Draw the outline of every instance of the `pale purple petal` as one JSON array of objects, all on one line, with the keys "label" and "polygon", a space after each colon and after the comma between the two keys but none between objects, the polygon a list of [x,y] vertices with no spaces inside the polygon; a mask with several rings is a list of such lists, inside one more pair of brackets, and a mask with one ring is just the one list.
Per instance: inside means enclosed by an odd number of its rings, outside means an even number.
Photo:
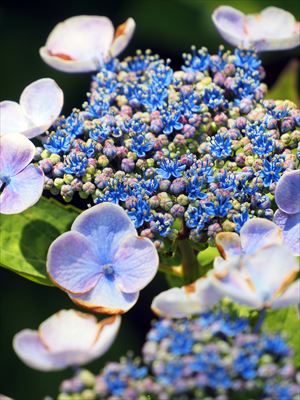
[{"label": "pale purple petal", "polygon": [[23,109],[21,107],[18,103],[11,101],[2,101],[0,104],[0,114],[1,118],[0,129],[0,135],[12,134],[16,134],[25,132],[31,128],[31,123],[24,113]]},{"label": "pale purple petal", "polygon": [[290,277],[294,278],[298,271],[298,267],[296,259],[284,245],[276,245],[263,249],[248,257],[245,257],[243,265],[249,275],[258,295],[263,301],[268,302],[272,297]]},{"label": "pale purple petal", "polygon": [[113,58],[117,56],[125,49],[132,37],[136,26],[135,22],[132,18],[128,18],[124,23],[117,27],[115,34],[114,40],[111,46],[110,50],[110,54]]},{"label": "pale purple petal", "polygon": [[287,307],[293,305],[299,305],[300,303],[300,280],[298,279],[297,281],[292,283],[283,293],[283,294],[275,298],[272,302],[272,308],[276,309],[277,308]]},{"label": "pale purple petal", "polygon": [[229,6],[220,6],[214,10],[212,17],[214,23],[221,36],[229,43],[235,46],[238,46],[244,43],[247,39],[244,25],[245,21],[245,15],[241,12],[234,8]]},{"label": "pale purple petal", "polygon": [[247,221],[243,226],[240,232],[240,236],[243,254],[250,254],[255,252],[259,249],[272,245],[281,244],[283,239],[281,229],[274,223],[268,220],[261,218],[254,218]]},{"label": "pale purple petal", "polygon": [[4,188],[0,196],[0,212],[3,214],[15,214],[20,213],[32,206],[39,200],[43,192],[44,176],[43,172],[40,168],[30,164],[15,176],[11,177],[9,183]]},{"label": "pale purple petal", "polygon": [[300,39],[299,24],[297,24],[293,15],[285,10],[275,7],[267,7],[258,14],[250,15],[246,16],[246,30],[249,37],[249,41],[254,45],[257,51],[283,50],[295,47],[300,44]]},{"label": "pale purple petal", "polygon": [[287,214],[280,210],[276,210],[274,217],[274,221],[283,231],[283,240],[285,244],[290,250],[294,256],[300,256],[300,213],[292,214]]},{"label": "pale purple petal", "polygon": [[41,341],[37,331],[26,329],[16,334],[13,340],[13,346],[16,353],[21,360],[28,366],[32,368],[44,371],[49,371],[66,367],[65,363],[61,363],[60,365],[56,365],[51,355]]},{"label": "pale purple petal", "polygon": [[132,293],[124,293],[116,286],[115,281],[105,278],[101,278],[97,284],[93,289],[86,293],[81,295],[73,295],[69,294],[71,300],[80,306],[85,308],[94,312],[109,314],[121,314],[127,311],[134,306],[137,301],[140,292]]},{"label": "pale purple petal", "polygon": [[5,135],[0,137],[0,173],[2,177],[11,177],[18,174],[21,171],[30,163],[34,155],[35,148],[32,142],[20,134],[11,134],[9,135]]},{"label": "pale purple petal", "polygon": [[107,60],[109,49],[113,40],[114,30],[112,23],[108,18],[100,16],[88,16],[85,15],[72,17],[60,23],[53,29],[48,38],[45,46],[40,49],[40,54],[44,61],[51,66],[57,69],[68,72],[88,72],[97,70],[102,63]]},{"label": "pale purple petal", "polygon": [[172,288],[162,292],[153,299],[151,306],[152,311],[159,316],[169,318],[180,318],[189,317],[192,315],[201,313],[201,304],[199,299],[196,293],[187,291],[184,286],[181,288]]},{"label": "pale purple petal", "polygon": [[100,333],[97,340],[93,345],[90,351],[94,358],[97,358],[104,354],[111,346],[115,339],[119,330],[121,323],[121,317],[117,315],[111,317],[103,319],[98,324],[99,329]]},{"label": "pale purple petal", "polygon": [[44,78],[36,81],[27,86],[22,93],[20,99],[20,105],[32,123],[33,128],[27,132],[24,132],[25,136],[31,138],[44,132],[53,124],[60,114],[63,104],[64,99],[62,90],[60,88],[54,80],[49,78]]},{"label": "pale purple petal", "polygon": [[159,260],[157,251],[151,239],[132,236],[129,236],[123,240],[114,256],[113,263],[114,270],[116,274],[116,281],[122,291],[129,293],[137,292],[145,287],[154,277],[158,269]]},{"label": "pale purple petal", "polygon": [[73,293],[83,293],[93,288],[99,280],[101,273],[100,262],[95,254],[91,245],[87,238],[75,231],[74,231],[64,233],[55,240],[51,245],[48,251],[47,262],[47,270],[51,279],[61,288],[66,291]]},{"label": "pale purple petal", "polygon": [[227,232],[221,232],[216,235],[216,245],[220,253],[224,259],[227,259],[231,257],[237,256],[241,254],[241,244],[239,235],[237,233]]},{"label": "pale purple petal", "polygon": [[99,259],[99,264],[106,264],[111,263],[114,255],[117,250],[122,239],[128,235],[137,235],[137,233],[132,222],[121,206],[109,203],[102,203],[87,210],[77,217],[72,226],[72,230],[78,232],[87,237],[93,247]]},{"label": "pale purple petal", "polygon": [[73,310],[61,310],[53,315],[42,323],[39,328],[39,334],[43,343],[49,351],[54,352],[67,351],[71,350],[75,351],[80,350],[88,350],[94,343],[97,338],[100,331],[97,320],[94,316]]},{"label": "pale purple petal", "polygon": [[236,269],[236,260],[231,261],[227,262],[227,272],[224,268],[220,274],[218,271],[213,271],[209,272],[208,276],[211,280],[212,284],[221,297],[227,297],[239,303],[252,307],[257,308],[261,307],[263,303],[257,295],[256,291],[251,284],[248,279],[245,279],[245,274]]},{"label": "pale purple petal", "polygon": [[275,191],[275,199],[276,203],[280,210],[284,211],[286,213],[291,214],[300,213],[300,170],[295,171],[285,172],[277,184]]}]

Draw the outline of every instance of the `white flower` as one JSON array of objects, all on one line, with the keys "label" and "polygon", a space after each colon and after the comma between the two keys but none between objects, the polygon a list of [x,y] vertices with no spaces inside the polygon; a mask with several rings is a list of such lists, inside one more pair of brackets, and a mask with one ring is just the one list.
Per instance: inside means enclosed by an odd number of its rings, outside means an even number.
[{"label": "white flower", "polygon": [[112,22],[107,17],[101,16],[92,16],[82,15],[69,18],[55,26],[48,38],[45,45],[40,50],[40,54],[43,60],[53,68],[66,72],[90,72],[99,69],[102,64],[123,51],[129,42],[135,29],[135,22],[131,17],[121,25],[115,31]]},{"label": "white flower", "polygon": [[113,342],[119,329],[121,321],[121,317],[115,316],[98,321],[94,316],[73,310],[61,310],[42,323],[37,331],[28,329],[25,329],[16,334],[13,340],[13,346],[15,351],[22,361],[30,367],[40,370],[47,371],[64,369],[69,366],[78,366],[89,362],[99,357],[107,351]]},{"label": "white flower", "polygon": [[177,287],[164,291],[154,298],[151,307],[154,313],[160,316],[170,318],[178,318],[189,317],[195,314],[199,314],[208,310],[219,301],[220,296],[216,291],[209,278],[201,278],[191,284],[180,288]]},{"label": "white flower", "polygon": [[258,51],[282,50],[297,47],[300,43],[300,24],[297,22],[292,14],[282,9],[275,7],[267,7],[258,14],[246,15],[234,8],[229,6],[221,6],[214,10],[212,17],[214,24],[223,38],[233,46],[249,47],[253,47]]},{"label": "white flower", "polygon": [[44,78],[36,81],[27,86],[23,91],[20,97],[19,103],[11,101],[1,101],[0,106],[1,123],[0,126],[0,135],[13,134],[15,133],[22,134],[29,138],[32,138],[41,134],[47,130],[55,121],[60,114],[63,104],[63,93],[62,91],[55,81],[49,78]]}]

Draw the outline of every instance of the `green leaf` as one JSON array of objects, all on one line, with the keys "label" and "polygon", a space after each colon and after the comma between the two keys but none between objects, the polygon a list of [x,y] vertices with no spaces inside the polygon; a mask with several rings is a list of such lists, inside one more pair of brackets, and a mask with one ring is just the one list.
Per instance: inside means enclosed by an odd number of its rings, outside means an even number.
[{"label": "green leaf", "polygon": [[36,205],[20,214],[12,215],[0,215],[0,229],[1,233],[0,238],[0,265],[28,279],[40,284],[49,285],[53,285],[47,276],[46,267],[46,260],[48,248],[55,238],[64,232],[70,229],[71,224],[81,211],[71,206],[64,206],[55,200],[42,197]]},{"label": "green leaf", "polygon": [[275,83],[271,88],[268,93],[266,97],[270,99],[279,100],[285,100],[287,99],[293,102],[299,106],[300,102],[298,94],[298,74],[299,64],[297,60],[292,60],[285,68],[280,75]]},{"label": "green leaf", "polygon": [[294,362],[296,367],[300,367],[300,346],[299,333],[300,323],[297,306],[292,306],[294,307],[290,307],[277,310],[268,310],[267,315],[262,327],[264,331],[271,332],[278,332],[284,335],[287,339],[288,344],[291,346],[294,352]]}]

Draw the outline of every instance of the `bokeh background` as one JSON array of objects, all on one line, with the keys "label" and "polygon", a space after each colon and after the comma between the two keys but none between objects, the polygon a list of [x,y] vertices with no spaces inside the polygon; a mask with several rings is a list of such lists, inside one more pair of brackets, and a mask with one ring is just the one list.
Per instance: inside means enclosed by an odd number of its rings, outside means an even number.
[{"label": "bokeh background", "polygon": [[[115,26],[123,22],[130,15],[136,20],[137,28],[134,37],[124,55],[133,54],[136,49],[145,49],[150,48],[165,58],[171,58],[173,68],[181,68],[181,53],[188,51],[192,43],[198,47],[205,46],[213,53],[222,42],[211,21],[211,14],[214,8],[222,4],[235,6],[246,13],[257,12],[263,8],[272,5],[284,8],[300,19],[300,6],[296,0],[245,0],[241,1],[193,0],[74,0],[70,1],[58,0],[45,0],[38,2],[31,0],[0,0],[0,47],[1,51],[0,74],[0,100],[8,99],[17,101],[23,88],[31,82],[42,77],[50,77],[56,80],[65,93],[64,114],[69,113],[73,107],[79,107],[84,100],[90,81],[90,74],[67,74],[53,70],[42,62],[37,51],[44,43],[52,28],[59,22],[71,16],[83,14],[105,15],[112,19]],[[29,369],[16,357],[12,349],[11,341],[14,334],[24,328],[36,329],[40,322],[60,309],[73,307],[67,296],[58,289],[40,286],[0,268],[0,392],[17,400],[33,400],[42,399],[46,394],[55,396],[59,382],[64,378],[70,376],[72,371],[68,370],[60,373],[43,373]],[[116,342],[103,358],[89,365],[94,372],[100,369],[107,360],[116,360],[131,349],[137,355],[153,317],[149,308],[153,296],[167,287],[164,276],[158,274],[157,278],[141,294],[140,302],[123,317],[122,327]],[[280,73],[290,60],[300,55],[298,50],[267,53],[262,56],[267,75],[265,82],[271,87]]]}]

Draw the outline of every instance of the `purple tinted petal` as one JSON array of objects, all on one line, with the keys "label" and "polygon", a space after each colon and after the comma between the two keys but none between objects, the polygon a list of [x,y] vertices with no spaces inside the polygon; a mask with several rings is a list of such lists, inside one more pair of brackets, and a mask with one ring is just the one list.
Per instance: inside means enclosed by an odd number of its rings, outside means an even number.
[{"label": "purple tinted petal", "polygon": [[63,92],[54,80],[49,78],[44,78],[36,81],[27,86],[22,93],[20,99],[20,105],[30,119],[34,129],[33,129],[24,134],[30,138],[45,132],[53,123],[59,115],[63,105]]},{"label": "purple tinted petal", "polygon": [[71,350],[84,350],[88,351],[98,337],[99,331],[98,321],[94,316],[73,310],[60,310],[42,323],[39,328],[39,334],[43,343],[51,352],[55,352]]},{"label": "purple tinted petal", "polygon": [[272,303],[272,308],[277,308],[288,307],[288,306],[300,304],[300,280],[298,279],[297,281],[293,283],[285,290],[281,296],[275,298]]},{"label": "purple tinted petal", "polygon": [[284,173],[278,183],[276,187],[275,194],[275,200],[279,208],[286,213],[291,214],[300,213],[300,170],[295,170],[297,171],[292,171]]},{"label": "purple tinted petal", "polygon": [[281,229],[277,225],[272,222],[262,218],[253,218],[245,223],[241,229],[240,234],[242,249],[243,253],[250,254],[264,247],[272,245],[281,244],[283,239]]},{"label": "purple tinted petal", "polygon": [[31,123],[18,103],[11,101],[4,101],[0,103],[0,114],[1,118],[0,131],[0,135],[13,134],[18,134],[22,133],[26,131],[31,127]]},{"label": "purple tinted petal", "polygon": [[221,232],[216,235],[216,245],[220,253],[224,259],[227,259],[241,254],[241,247],[240,238],[238,234],[237,233],[227,232]]},{"label": "purple tinted petal", "polygon": [[112,57],[116,57],[117,56],[125,49],[133,35],[136,26],[135,22],[132,18],[128,18],[124,23],[117,27],[115,34],[114,40],[110,48],[110,53]]},{"label": "purple tinted petal", "polygon": [[283,231],[283,240],[286,245],[295,256],[300,256],[300,213],[292,214],[287,214],[277,209],[274,216],[274,221]]},{"label": "purple tinted petal", "polygon": [[58,237],[51,245],[48,252],[47,261],[47,268],[50,278],[60,287],[66,291],[74,293],[83,293],[91,289],[95,286],[101,275],[100,272],[100,264],[87,238],[77,232],[67,232]]},{"label": "purple tinted petal", "polygon": [[73,295],[69,294],[70,298],[78,305],[94,312],[109,314],[121,314],[127,311],[134,306],[139,296],[139,292],[135,293],[123,293],[116,285],[116,281],[104,278],[101,278],[97,284],[93,289],[86,293],[81,295]]},{"label": "purple tinted petal", "polygon": [[295,258],[284,245],[274,245],[256,252],[255,254],[244,259],[244,267],[247,271],[253,283],[257,293],[263,301],[269,301],[272,297],[290,277],[295,275],[297,271],[297,262]]},{"label": "purple tinted petal", "polygon": [[124,239],[114,257],[113,264],[116,275],[116,279],[122,291],[129,293],[137,292],[145,287],[154,277],[158,268],[159,260],[157,251],[153,243],[150,239],[130,236],[128,238]]},{"label": "purple tinted petal", "polygon": [[34,155],[35,149],[33,143],[21,134],[8,134],[0,137],[0,174],[5,177],[11,177],[17,174],[25,168],[31,161]]},{"label": "purple tinted petal", "polygon": [[92,207],[88,210],[84,211],[81,215],[77,217],[72,226],[72,230],[79,232],[88,238],[99,258],[99,263],[101,259],[101,264],[111,263],[113,256],[118,248],[121,240],[127,235],[136,235],[137,233],[132,222],[123,209],[117,205],[109,203],[103,203]]},{"label": "purple tinted petal", "polygon": [[19,173],[11,178],[8,184],[4,187],[3,191],[0,195],[0,212],[3,214],[15,214],[20,213],[32,206],[39,200],[42,194],[44,181],[44,174],[40,168],[30,164]]},{"label": "purple tinted petal", "polygon": [[45,46],[40,49],[40,54],[44,61],[51,66],[57,69],[68,72],[87,72],[97,70],[101,64],[108,59],[109,49],[113,40],[114,28],[111,22],[108,18],[101,16],[88,16],[82,15],[69,18],[55,26],[48,38]]},{"label": "purple tinted petal", "polygon": [[64,368],[65,364],[56,365],[51,355],[41,341],[37,331],[26,329],[15,335],[13,342],[13,346],[16,353],[23,362],[30,367],[33,368],[44,371],[49,371]]},{"label": "purple tinted petal", "polygon": [[246,34],[244,28],[245,19],[245,15],[236,9],[232,7],[228,6],[221,6],[214,10],[212,17],[213,21],[221,36],[229,43],[235,46],[241,45],[246,39]]}]

